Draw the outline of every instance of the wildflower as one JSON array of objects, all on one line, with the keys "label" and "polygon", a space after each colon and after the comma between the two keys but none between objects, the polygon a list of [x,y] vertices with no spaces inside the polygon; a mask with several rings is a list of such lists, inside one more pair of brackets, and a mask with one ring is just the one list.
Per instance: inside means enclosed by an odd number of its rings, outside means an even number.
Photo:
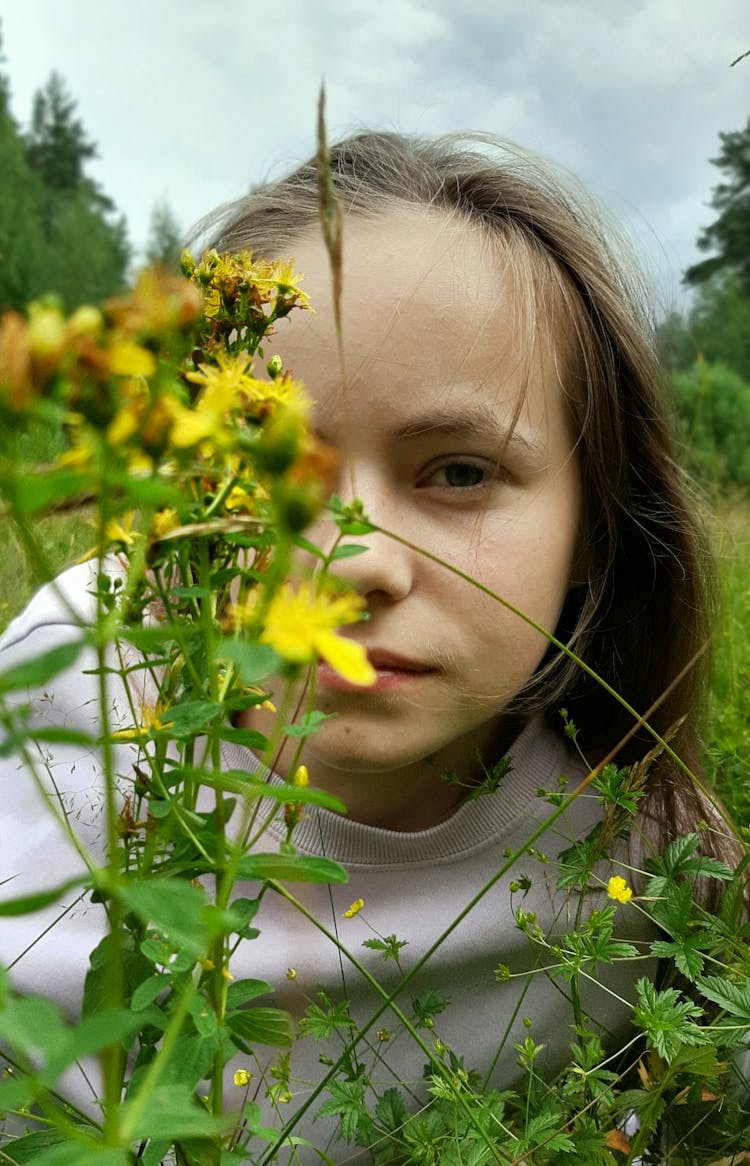
[{"label": "wildflower", "polygon": [[297,971],[294,967],[289,967],[286,972],[286,978],[291,981],[296,980],[297,976]]},{"label": "wildflower", "polygon": [[246,1069],[242,1068],[235,1071],[233,1077],[234,1085],[238,1087],[244,1087],[248,1085],[252,1078],[252,1074]]},{"label": "wildflower", "polygon": [[364,606],[363,597],[351,593],[336,597],[324,592],[318,594],[310,584],[303,584],[295,591],[286,583],[271,600],[260,639],[271,646],[282,658],[291,663],[308,664],[318,655],[324,659],[334,671],[353,684],[366,686],[375,682],[376,674],[362,646],[336,635],[334,629],[356,620]]},{"label": "wildflower", "polygon": [[358,898],[352,902],[348,909],[344,910],[344,918],[352,918],[361,912],[364,907],[364,899]]},{"label": "wildflower", "polygon": [[180,524],[179,516],[173,508],[164,508],[155,514],[152,521],[150,535],[151,539],[157,541],[163,538],[173,530],[177,529]]},{"label": "wildflower", "polygon": [[307,787],[309,784],[309,774],[306,766],[303,764],[298,766],[294,773],[292,780],[292,784],[299,787]]},{"label": "wildflower", "polygon": [[119,339],[114,341],[109,351],[109,369],[112,375],[129,377],[138,376],[148,377],[154,375],[157,366],[155,357],[149,350],[127,339]]},{"label": "wildflower", "polygon": [[122,740],[145,741],[155,732],[164,729],[166,725],[161,721],[161,716],[164,712],[164,707],[145,704],[140,709],[140,724],[129,728],[119,730],[111,734],[114,740]]},{"label": "wildflower", "polygon": [[216,357],[216,362],[211,364],[200,363],[197,370],[186,374],[188,380],[200,386],[201,391],[200,400],[201,409],[220,415],[238,406],[241,400],[240,394],[246,383],[252,363],[251,358],[245,353],[229,354],[220,351]]},{"label": "wildflower", "polygon": [[614,876],[609,879],[607,886],[607,892],[609,897],[623,904],[628,902],[631,898],[633,893],[631,888],[627,884],[624,878],[620,876]]},{"label": "wildflower", "polygon": [[105,532],[105,536],[108,542],[117,543],[122,544],[126,549],[131,547],[139,536],[138,532],[132,530],[133,520],[133,512],[128,512],[121,521],[114,518],[109,520],[106,525]]}]

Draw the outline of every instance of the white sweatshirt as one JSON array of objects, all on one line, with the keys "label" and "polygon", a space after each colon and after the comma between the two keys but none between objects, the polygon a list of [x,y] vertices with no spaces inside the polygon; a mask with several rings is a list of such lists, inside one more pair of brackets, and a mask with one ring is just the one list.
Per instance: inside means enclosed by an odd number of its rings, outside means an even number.
[{"label": "white sweatshirt", "polygon": [[[347,885],[288,884],[293,894],[390,991],[448,929],[474,895],[496,875],[507,854],[521,847],[551,811],[536,790],[556,788],[561,774],[576,782],[585,770],[541,719],[529,724],[508,752],[513,766],[497,791],[463,803],[449,819],[424,831],[405,833],[367,826],[322,809],[308,808],[293,837],[299,853],[329,856],[349,870]],[[430,988],[451,1002],[421,1034],[430,1046],[438,1037],[496,1086],[508,1087],[519,1074],[515,1045],[529,1033],[545,1048],[538,1068],[551,1074],[565,1065],[573,1033],[566,981],[532,969],[543,961],[514,922],[514,907],[535,912],[546,933],[562,932],[578,903],[555,889],[555,864],[527,856],[501,878],[455,927],[397,999],[410,1018],[412,999]],[[234,979],[257,978],[276,986],[275,994],[257,999],[257,1004],[285,1008],[298,1020],[321,989],[334,1004],[347,1000],[356,1023],[365,1024],[379,1008],[379,997],[346,958],[292,905],[268,891],[254,922],[260,937],[242,941],[230,964]],[[72,1020],[78,1016],[89,955],[103,933],[103,910],[72,891],[57,905],[32,915],[0,920],[0,955],[19,991],[51,995]],[[0,894],[6,898],[53,886],[83,870],[82,859],[49,811],[18,755],[0,757]],[[0,672],[78,636],[76,618],[90,622],[94,605],[89,595],[96,568],[85,563],[43,588],[0,640]],[[82,746],[41,744],[43,781],[86,846],[100,858],[103,853],[102,788],[96,751]],[[426,1057],[388,1008],[361,1041],[356,1052],[378,1092],[394,1084],[423,1099],[420,1083]],[[94,660],[82,656],[44,690],[30,693],[36,724],[96,730],[99,708]],[[610,1045],[627,1036],[627,1009],[620,999],[633,1001],[633,981],[649,965],[625,963],[603,969],[603,982],[584,985],[585,1008]],[[295,1044],[291,1057],[291,1100],[277,1105],[281,1120],[288,1122],[328,1070],[319,1058],[337,1059],[343,1047],[340,1037],[319,1043],[307,1034]],[[534,845],[550,859],[589,831],[600,815],[597,801],[587,792]],[[278,1063],[279,1050],[256,1046],[257,1064],[241,1053],[227,1066],[227,1103],[239,1109],[247,1092],[233,1084],[234,1070],[246,1067],[271,1123],[260,1067]],[[351,1151],[333,1139],[331,1121],[312,1119],[327,1094],[322,1093],[295,1129],[341,1161]],[[645,947],[652,934],[633,905],[619,907],[619,936]],[[98,1086],[95,1068],[87,1066],[88,1078],[75,1071],[65,1084],[76,1102],[90,1109]],[[246,748],[225,744],[222,760],[227,769],[259,772],[259,760]],[[379,935],[408,941],[400,951],[401,969],[362,943]],[[133,724],[122,690],[113,682],[109,698],[113,727]],[[133,779],[134,745],[118,745],[116,763],[123,794]],[[261,846],[265,851],[279,846],[286,832],[275,820]],[[523,874],[532,880],[527,894],[511,893],[509,884]],[[499,965],[530,974],[500,982],[495,973]],[[361,897],[365,907],[351,919],[343,916],[350,904]],[[237,886],[235,894],[254,899],[258,884]]]}]

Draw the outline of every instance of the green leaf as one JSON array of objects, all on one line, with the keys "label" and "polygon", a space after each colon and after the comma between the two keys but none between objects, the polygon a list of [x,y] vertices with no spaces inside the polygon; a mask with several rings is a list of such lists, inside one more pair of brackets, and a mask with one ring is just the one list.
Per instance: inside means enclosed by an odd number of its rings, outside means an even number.
[{"label": "green leaf", "polygon": [[381,1095],[376,1105],[375,1114],[382,1127],[388,1132],[399,1132],[407,1121],[407,1112],[403,1098],[399,1090],[395,1087],[390,1087]]},{"label": "green leaf", "polygon": [[331,557],[331,561],[335,561],[359,555],[369,549],[367,546],[359,544],[341,544],[336,549]]},{"label": "green leaf", "polygon": [[70,469],[60,469],[53,471],[25,474],[22,478],[4,473],[0,479],[0,486],[17,516],[26,516],[38,512],[53,503],[58,503],[77,496],[85,495],[93,486],[93,474],[89,471],[78,471]]},{"label": "green leaf", "polygon": [[320,725],[331,719],[335,719],[335,714],[325,714],[317,710],[314,710],[304,715],[298,724],[288,724],[284,726],[284,731],[287,736],[298,738],[304,738],[317,731]]},{"label": "green leaf", "polygon": [[19,1053],[36,1060],[41,1056],[49,1059],[67,1040],[67,1030],[58,1007],[53,1001],[41,996],[28,996],[21,998],[11,998],[0,1015],[0,1037]]},{"label": "green leaf", "polygon": [[75,887],[85,886],[91,880],[84,876],[68,880],[54,888],[8,900],[0,901],[0,916],[14,916],[33,913],[46,907],[55,902],[69,890]]},{"label": "green leaf", "polygon": [[223,715],[223,707],[219,704],[207,701],[188,701],[183,703],[170,706],[163,715],[166,734],[171,738],[176,739],[193,736],[197,733],[207,728],[212,721]]},{"label": "green leaf", "polygon": [[211,1136],[220,1132],[220,1123],[196,1104],[191,1090],[182,1084],[161,1084],[149,1091],[145,1105],[131,1126],[130,1119],[136,1098],[140,1104],[140,1094],[126,1102],[122,1111],[122,1119],[132,1138],[152,1138],[169,1141],[190,1137]]},{"label": "green leaf", "polygon": [[171,988],[174,982],[171,975],[164,973],[160,973],[148,977],[137,986],[132,995],[131,1002],[132,1009],[136,1012],[146,1008],[154,1002],[159,995]]},{"label": "green leaf", "polygon": [[697,986],[708,999],[717,1004],[725,1011],[750,1027],[750,977],[746,977],[743,983],[731,981],[725,977],[715,976],[700,978]]},{"label": "green leaf", "polygon": [[270,646],[254,642],[223,638],[217,643],[216,656],[235,665],[243,682],[249,685],[256,685],[268,677],[278,673],[282,660]]},{"label": "green leaf", "polygon": [[129,1166],[130,1157],[125,1150],[105,1147],[98,1143],[90,1140],[72,1141],[61,1141],[62,1133],[56,1130],[45,1130],[3,1145],[3,1152],[7,1155],[10,1162],[19,1164],[31,1163],[35,1166]]},{"label": "green leaf", "polygon": [[291,1047],[294,1042],[294,1027],[292,1019],[288,1013],[275,1008],[255,1007],[250,1009],[237,1011],[227,1014],[226,1023],[231,1033],[242,1041],[252,1045],[256,1043],[281,1047]]},{"label": "green leaf", "polygon": [[0,694],[26,688],[40,687],[74,664],[86,643],[84,638],[62,644],[43,653],[31,660],[22,662],[0,674]]},{"label": "green leaf", "polygon": [[70,1063],[98,1052],[111,1045],[125,1044],[140,1026],[140,1018],[124,1008],[110,1008],[84,1018],[78,1025],[68,1030],[66,1039],[48,1059],[48,1073],[57,1077]]},{"label": "green leaf", "polygon": [[342,866],[335,862],[326,858],[311,856],[303,856],[269,853],[261,853],[243,856],[237,865],[237,874],[239,878],[264,881],[269,880],[320,883],[344,883],[348,881],[348,874]]},{"label": "green leaf", "polygon": [[164,931],[181,947],[187,951],[199,953],[204,949],[207,942],[207,934],[201,918],[205,897],[204,891],[185,880],[173,878],[151,878],[125,884],[120,892],[124,905],[144,922]]},{"label": "green leaf", "polygon": [[254,979],[241,979],[230,984],[227,991],[227,1009],[232,1010],[238,1008],[253,998],[273,992],[273,987],[265,981]]},{"label": "green leaf", "polygon": [[219,739],[263,753],[268,746],[268,738],[263,734],[254,730],[226,726],[221,728],[218,733]]}]

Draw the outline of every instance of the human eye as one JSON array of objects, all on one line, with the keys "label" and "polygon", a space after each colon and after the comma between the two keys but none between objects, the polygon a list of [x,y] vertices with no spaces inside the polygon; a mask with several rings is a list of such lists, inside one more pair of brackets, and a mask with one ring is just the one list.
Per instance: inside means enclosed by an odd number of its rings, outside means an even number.
[{"label": "human eye", "polygon": [[457,458],[450,460],[445,460],[440,464],[427,467],[418,484],[422,488],[439,489],[467,494],[474,494],[484,491],[498,476],[493,467],[479,461]]}]

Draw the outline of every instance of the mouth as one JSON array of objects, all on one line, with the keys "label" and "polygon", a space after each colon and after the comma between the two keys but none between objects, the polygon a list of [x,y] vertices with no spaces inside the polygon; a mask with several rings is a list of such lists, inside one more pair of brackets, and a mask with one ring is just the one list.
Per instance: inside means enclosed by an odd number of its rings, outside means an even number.
[{"label": "mouth", "polygon": [[317,675],[318,684],[322,687],[342,689],[361,693],[382,692],[393,690],[416,683],[428,676],[433,675],[438,671],[433,666],[401,654],[377,648],[367,650],[368,659],[376,672],[375,684],[366,687],[354,685],[342,678],[324,660],[318,664]]}]

